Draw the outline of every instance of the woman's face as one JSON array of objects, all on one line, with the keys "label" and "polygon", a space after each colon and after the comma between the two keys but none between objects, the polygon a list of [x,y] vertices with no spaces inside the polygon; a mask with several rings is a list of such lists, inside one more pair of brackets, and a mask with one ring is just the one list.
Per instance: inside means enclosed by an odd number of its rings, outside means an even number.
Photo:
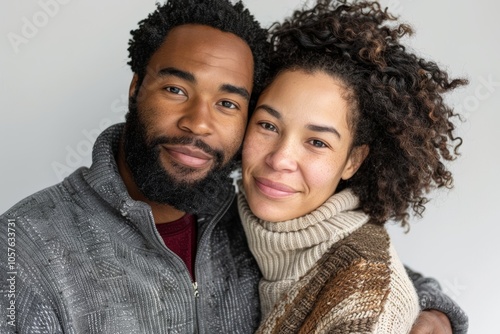
[{"label": "woman's face", "polygon": [[334,192],[340,180],[350,178],[357,170],[369,150],[365,146],[351,150],[353,135],[347,121],[350,108],[345,97],[346,92],[342,82],[323,72],[318,71],[311,74],[301,71],[285,71],[279,75],[261,95],[249,123],[243,146],[243,183],[250,208],[257,217],[270,221],[282,221],[302,216],[314,210],[327,200]]}]

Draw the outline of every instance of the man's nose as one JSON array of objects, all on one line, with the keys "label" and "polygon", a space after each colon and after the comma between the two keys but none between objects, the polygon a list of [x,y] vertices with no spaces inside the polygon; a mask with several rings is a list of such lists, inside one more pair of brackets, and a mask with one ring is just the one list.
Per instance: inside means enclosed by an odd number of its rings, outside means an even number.
[{"label": "man's nose", "polygon": [[210,103],[199,98],[197,99],[193,99],[193,101],[185,106],[183,114],[178,121],[178,126],[181,130],[200,136],[206,136],[212,133],[213,116]]}]

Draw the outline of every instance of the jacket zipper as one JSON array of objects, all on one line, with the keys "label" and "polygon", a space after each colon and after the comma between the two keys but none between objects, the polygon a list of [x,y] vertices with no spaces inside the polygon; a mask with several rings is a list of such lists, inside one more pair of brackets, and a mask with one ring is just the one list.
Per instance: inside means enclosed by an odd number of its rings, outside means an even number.
[{"label": "jacket zipper", "polygon": [[194,293],[195,301],[199,296],[198,285],[196,281],[193,282]]},{"label": "jacket zipper", "polygon": [[196,317],[194,323],[194,333],[199,333],[199,326],[198,321],[199,323],[198,316],[198,300],[199,296],[198,285],[196,281],[195,281],[191,284],[193,285],[194,293],[194,308]]},{"label": "jacket zipper", "polygon": [[[165,251],[170,255],[168,256],[174,256],[172,257],[177,258],[178,262],[185,268],[186,272],[190,272],[189,271],[185,263],[173,252],[165,246],[161,239],[158,232],[154,226],[154,220],[151,210],[149,213],[149,218],[153,225],[149,224],[152,231],[154,237],[159,247]],[[189,274],[187,274],[189,277],[189,281],[191,284],[193,289],[194,303],[194,310],[195,320],[193,325],[194,329],[194,333],[198,333],[198,326],[199,328],[198,321],[197,301],[199,294],[198,289],[198,285],[196,281],[193,281]]]},{"label": "jacket zipper", "polygon": [[[197,250],[195,261],[195,275],[196,279],[200,278],[198,269],[200,261],[198,261],[199,254],[201,254],[200,250],[202,250],[207,242],[207,235],[211,235],[211,233],[217,224],[224,215],[228,210],[235,197],[235,194],[232,194],[223,204],[220,211],[216,213],[210,221],[201,238],[198,245]],[[195,281],[193,284],[195,296],[196,323],[196,333],[199,333],[200,327],[199,319],[201,319],[200,312],[197,301],[199,295],[199,291],[197,282]]]},{"label": "jacket zipper", "polygon": [[[202,246],[207,243],[207,239],[206,235],[211,234],[211,231],[216,227],[217,223],[227,211],[231,204],[234,199],[235,195],[231,195],[222,206],[221,210],[217,213],[214,216],[207,227],[201,238],[200,237],[199,247],[197,247],[197,253],[195,259],[195,281],[190,280],[193,288],[195,320],[194,327],[194,333],[199,333],[200,325],[199,321],[200,317],[200,313],[198,305],[199,292],[198,285],[196,278],[199,278],[199,274],[197,268],[199,250],[203,248]],[[149,211],[149,218],[153,225],[149,224],[154,236],[158,246],[162,247],[168,253],[178,258],[178,256],[165,246],[161,240],[158,232],[154,226],[154,219],[151,211]],[[183,261],[179,258],[179,262],[180,261],[187,271],[189,271],[187,267]]]}]

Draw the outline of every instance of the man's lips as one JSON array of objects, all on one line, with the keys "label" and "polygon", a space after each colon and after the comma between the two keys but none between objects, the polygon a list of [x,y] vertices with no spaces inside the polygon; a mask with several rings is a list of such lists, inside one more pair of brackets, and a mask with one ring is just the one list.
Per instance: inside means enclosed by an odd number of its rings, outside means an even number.
[{"label": "man's lips", "polygon": [[193,146],[179,145],[162,145],[163,149],[165,149],[172,159],[179,163],[188,167],[195,168],[202,168],[207,166],[213,159],[213,157],[200,149]]},{"label": "man's lips", "polygon": [[284,184],[272,181],[264,178],[254,177],[255,183],[258,189],[265,195],[272,198],[284,198],[293,195],[298,192],[298,191]]}]

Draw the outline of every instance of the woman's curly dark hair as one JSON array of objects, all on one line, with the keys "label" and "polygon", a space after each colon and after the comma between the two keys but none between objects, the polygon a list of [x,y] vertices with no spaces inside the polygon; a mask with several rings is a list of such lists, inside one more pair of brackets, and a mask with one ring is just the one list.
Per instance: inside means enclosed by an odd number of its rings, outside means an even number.
[{"label": "woman's curly dark hair", "polygon": [[420,217],[428,200],[425,196],[432,189],[440,187],[452,187],[452,175],[443,162],[455,159],[459,154],[457,150],[463,140],[454,134],[455,127],[451,119],[458,116],[443,100],[442,94],[468,82],[463,79],[450,80],[447,73],[434,62],[423,59],[408,51],[400,42],[401,38],[412,33],[412,29],[406,24],[395,24],[396,18],[377,2],[319,0],[315,7],[295,12],[281,24],[271,26],[271,41],[274,51],[271,63],[272,75],[267,82],[284,70],[323,71],[342,81],[346,87],[346,92],[352,109],[348,120],[354,135],[354,146],[367,144],[371,150],[355,176],[339,184],[338,191],[349,186],[360,199],[361,209],[370,216],[373,222],[382,224],[391,218],[407,227],[410,207]]},{"label": "woman's curly dark hair", "polygon": [[[240,1],[234,4],[227,0],[168,0],[162,5],[157,2],[157,9],[145,19],[139,22],[139,28],[131,31],[132,37],[129,41],[129,64],[133,72],[137,74],[139,87],[145,75],[148,64],[152,56],[159,48],[172,28],[186,24],[199,24],[208,26],[237,35],[247,43],[252,51],[254,62],[254,85],[252,94],[251,105],[262,89],[265,80],[268,74],[268,65],[270,46],[267,40],[268,36],[267,29],[263,29],[260,25]],[[249,110],[253,110],[250,105]]]}]

